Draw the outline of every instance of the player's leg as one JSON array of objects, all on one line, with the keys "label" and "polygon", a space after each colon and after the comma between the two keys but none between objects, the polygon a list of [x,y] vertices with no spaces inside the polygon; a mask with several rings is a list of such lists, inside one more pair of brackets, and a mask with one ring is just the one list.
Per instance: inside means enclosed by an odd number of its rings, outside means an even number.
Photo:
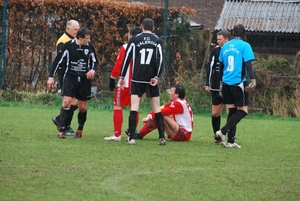
[{"label": "player's leg", "polygon": [[74,136],[75,134],[75,133],[71,127],[71,123],[73,118],[74,112],[78,107],[78,100],[75,98],[73,98],[70,109],[70,113],[71,113],[67,128],[66,133],[66,135]]},{"label": "player's leg", "polygon": [[79,111],[77,116],[78,118],[78,127],[76,133],[74,137],[77,138],[81,138],[82,136],[84,125],[87,119],[87,101],[84,101],[78,100],[78,107]]},{"label": "player's leg", "polygon": [[[236,126],[236,124],[233,128],[228,131],[228,143],[233,143],[235,142]],[[228,107],[228,110],[227,121],[237,112],[237,108],[232,105],[230,105],[234,107]]]},{"label": "player's leg", "polygon": [[60,112],[58,124],[59,126],[59,132],[58,137],[63,138],[65,137],[65,133],[70,116],[70,109],[72,97],[68,96],[64,95],[66,96],[63,96],[63,103]]},{"label": "player's leg", "polygon": [[90,100],[91,94],[91,81],[86,78],[86,77],[83,76],[79,79],[78,77],[76,81],[78,81],[76,88],[75,87],[76,93],[76,97],[75,97],[78,101],[78,109],[79,111],[77,116],[78,120],[78,127],[74,137],[77,138],[81,138],[85,122],[86,122],[87,118],[87,101]]},{"label": "player's leg", "polygon": [[140,139],[144,138],[146,135],[157,128],[156,123],[156,121],[151,119],[142,125],[144,126],[139,130],[137,138],[138,137]]},{"label": "player's leg", "polygon": [[215,143],[219,144],[221,140],[219,137],[215,136],[215,134],[219,129],[220,131],[221,119],[221,115],[223,106],[222,101],[222,97],[221,97],[219,92],[217,91],[211,91],[212,103],[212,114],[211,121],[214,135],[215,141]]},{"label": "player's leg", "polygon": [[173,139],[175,137],[179,130],[179,126],[177,122],[172,118],[168,116],[164,116],[164,124],[165,132],[167,133],[168,137],[168,138]]},{"label": "player's leg", "polygon": [[155,119],[159,135],[159,143],[160,145],[164,145],[166,144],[165,142],[164,125],[164,121],[163,116],[160,109],[160,97],[158,96],[156,97],[151,97],[150,100],[151,105],[153,110],[155,114]]},{"label": "player's leg", "polygon": [[129,117],[129,141],[134,140],[134,136],[136,128],[137,122],[137,112],[139,108],[140,100],[139,96],[137,95],[131,95],[131,109]]}]

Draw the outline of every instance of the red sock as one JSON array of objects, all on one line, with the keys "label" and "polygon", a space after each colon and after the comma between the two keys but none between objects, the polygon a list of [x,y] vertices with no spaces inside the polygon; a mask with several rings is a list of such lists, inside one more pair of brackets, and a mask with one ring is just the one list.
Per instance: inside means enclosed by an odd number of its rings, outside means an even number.
[{"label": "red sock", "polygon": [[117,137],[121,136],[122,130],[123,117],[123,113],[122,110],[114,110],[113,115],[114,131],[114,135]]},{"label": "red sock", "polygon": [[154,120],[149,120],[148,122],[144,124],[142,128],[140,129],[139,133],[140,137],[144,137],[145,136],[153,130],[157,128],[156,124]]}]

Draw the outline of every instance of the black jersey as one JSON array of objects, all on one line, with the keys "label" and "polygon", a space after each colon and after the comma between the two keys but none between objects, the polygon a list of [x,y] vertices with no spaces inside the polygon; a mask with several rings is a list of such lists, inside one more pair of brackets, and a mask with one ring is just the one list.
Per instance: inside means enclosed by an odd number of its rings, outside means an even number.
[{"label": "black jersey", "polygon": [[125,77],[130,61],[132,60],[132,82],[143,83],[150,83],[151,79],[155,77],[160,77],[162,72],[163,54],[163,40],[154,34],[155,33],[142,32],[129,40],[126,50],[125,56],[123,62],[120,76]]},{"label": "black jersey", "polygon": [[220,75],[220,67],[219,56],[221,48],[222,47],[216,46],[218,47],[213,48],[210,55],[209,61],[207,65],[206,72],[206,85],[204,86],[210,86],[211,90],[214,91],[219,91],[220,87],[221,76]]},{"label": "black jersey", "polygon": [[65,62],[66,66],[65,75],[68,74],[83,76],[90,70],[92,70],[96,71],[98,66],[98,60],[96,56],[94,48],[92,44],[82,45],[81,46],[76,43],[76,39],[74,39],[64,44],[59,53],[56,57],[52,65],[50,70],[49,77],[54,77],[58,69],[60,64]]}]

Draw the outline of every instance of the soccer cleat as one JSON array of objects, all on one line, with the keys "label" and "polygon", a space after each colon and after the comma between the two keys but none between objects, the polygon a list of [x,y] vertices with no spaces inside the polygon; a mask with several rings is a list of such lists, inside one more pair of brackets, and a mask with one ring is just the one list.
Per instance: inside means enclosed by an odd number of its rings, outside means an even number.
[{"label": "soccer cleat", "polygon": [[63,139],[64,139],[66,135],[65,136],[65,132],[59,132],[58,134],[58,138]]},{"label": "soccer cleat", "polygon": [[215,139],[215,144],[219,145],[219,143],[220,145],[222,141],[219,139]]},{"label": "soccer cleat", "polygon": [[[134,140],[135,139],[142,139],[144,138],[139,135],[139,130],[135,130]],[[128,129],[126,130],[125,131],[125,132],[127,136],[125,139],[127,142],[129,139],[129,133]]]},{"label": "soccer cleat", "polygon": [[56,116],[52,118],[53,123],[54,123],[58,130],[59,130],[59,123],[57,119],[57,116]]},{"label": "soccer cleat", "polygon": [[159,145],[166,145],[166,140],[164,138],[160,138],[159,141]]},{"label": "soccer cleat", "polygon": [[227,137],[223,134],[222,134],[221,130],[220,130],[216,132],[216,137],[220,137],[221,143],[222,146],[225,147],[226,147],[225,137]]},{"label": "soccer cleat", "polygon": [[109,141],[121,141],[121,136],[117,137],[113,135],[113,136],[108,137],[104,137],[104,140]]},{"label": "soccer cleat", "polygon": [[240,144],[239,146],[236,142],[232,143],[228,143],[226,147],[229,148],[241,148]]},{"label": "soccer cleat", "polygon": [[68,136],[75,136],[75,133],[71,127],[68,127],[65,132],[65,135]]},{"label": "soccer cleat", "polygon": [[127,144],[132,145],[136,145],[135,139],[131,139],[130,141],[129,138]]},{"label": "soccer cleat", "polygon": [[81,138],[82,136],[82,130],[77,130],[77,132],[75,134],[74,138]]}]

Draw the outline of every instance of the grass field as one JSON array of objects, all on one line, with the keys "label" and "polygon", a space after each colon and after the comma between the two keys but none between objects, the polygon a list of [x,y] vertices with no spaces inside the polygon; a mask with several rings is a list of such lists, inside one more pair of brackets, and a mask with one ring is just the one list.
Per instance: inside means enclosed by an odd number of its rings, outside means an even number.
[{"label": "grass field", "polygon": [[[200,114],[194,116],[195,128],[190,142],[174,142],[168,141],[166,146],[158,146],[158,135],[156,131],[146,136],[143,140],[137,141],[137,145],[127,145],[125,141],[117,142],[106,142],[102,137],[112,135],[112,111],[102,111],[90,108],[82,139],[77,139],[70,137],[63,139],[58,139],[56,129],[50,119],[59,112],[59,108],[54,108],[26,106],[1,105],[0,109],[1,114],[0,141],[0,201],[31,200],[79,201],[83,200],[108,201],[163,201],[236,200],[273,200],[283,201],[300,200],[300,120],[296,118],[284,118],[259,115],[249,115],[238,124],[237,142],[243,147],[238,149],[223,148],[213,142],[210,120],[210,114]],[[127,127],[128,111],[124,111],[125,116],[123,128]],[[73,122],[73,128],[77,128],[75,115]],[[145,116],[143,111],[141,118]]]}]

